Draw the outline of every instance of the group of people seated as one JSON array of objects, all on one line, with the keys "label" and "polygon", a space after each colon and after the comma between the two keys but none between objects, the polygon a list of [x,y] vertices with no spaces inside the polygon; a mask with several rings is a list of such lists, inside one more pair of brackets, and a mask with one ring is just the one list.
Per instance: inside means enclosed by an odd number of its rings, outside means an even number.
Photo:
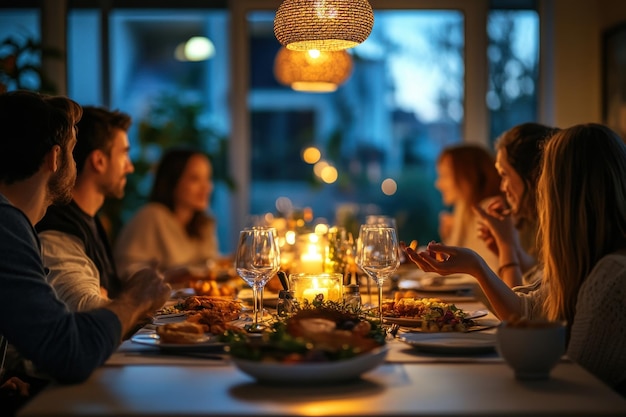
[{"label": "group of people seated", "polygon": [[[496,315],[503,320],[513,317],[567,322],[568,336],[567,356],[580,364],[622,394],[626,395],[626,289],[626,145],[616,132],[601,124],[583,124],[562,129],[526,122],[507,131],[496,141],[495,166],[500,177],[500,193],[484,194],[492,181],[478,161],[487,159],[489,151],[471,144],[445,150],[439,160],[437,187],[441,190],[445,203],[454,207],[453,217],[465,216],[465,220],[451,221],[442,216],[441,233],[442,243],[431,242],[422,252],[405,245],[407,256],[422,270],[441,274],[466,273],[476,278]],[[474,162],[455,163],[454,155],[462,152],[474,155]],[[450,236],[467,236],[462,240],[453,240]],[[463,231],[455,231],[453,227],[463,227]]]},{"label": "group of people seated", "polygon": [[16,317],[2,322],[0,334],[8,343],[0,344],[6,383],[7,402],[20,406],[22,394],[41,388],[49,377],[64,382],[81,381],[106,360],[124,337],[128,336],[150,314],[162,306],[169,296],[170,283],[189,277],[189,268],[207,267],[206,260],[218,257],[215,221],[206,213],[212,188],[210,160],[200,150],[180,148],[167,150],[159,162],[149,202],[125,226],[113,248],[98,213],[107,198],[123,198],[127,175],[135,170],[129,156],[128,130],[131,124],[130,115],[98,107],[82,106],[64,97],[50,97],[31,92],[19,91],[0,95],[0,119],[4,128],[0,140],[0,246],[3,256],[0,266],[0,284],[4,317]]},{"label": "group of people seated", "polygon": [[[120,343],[149,315],[161,307],[170,296],[171,283],[189,276],[189,268],[219,255],[214,222],[206,213],[212,187],[210,160],[198,150],[173,149],[166,152],[158,166],[149,202],[125,225],[112,248],[98,213],[106,198],[123,198],[126,176],[133,171],[127,133],[131,120],[127,114],[95,107],[83,107],[68,98],[18,91],[0,94],[0,254],[0,336],[9,343],[4,390],[16,398],[29,391],[26,384],[52,380],[64,383],[81,382],[107,360]],[[442,216],[441,237],[446,245],[431,243],[424,252],[405,247],[409,258],[422,269],[442,274],[467,273],[475,277],[501,320],[515,315],[568,322],[568,355],[624,395],[626,387],[626,275],[626,145],[616,133],[600,124],[582,124],[562,130],[529,122],[505,132],[497,142],[495,159],[482,149],[447,149],[439,160],[437,185],[446,203],[455,207],[452,217]]]},{"label": "group of people seated", "polygon": [[539,244],[536,238],[538,233],[538,216],[536,191],[541,167],[543,145],[560,129],[537,123],[525,123],[516,126],[505,132],[495,141],[496,155],[492,156],[488,149],[479,145],[463,144],[447,148],[440,154],[437,165],[438,178],[435,185],[441,192],[444,204],[452,207],[452,214],[444,212],[440,215],[440,241],[446,245],[466,247],[476,251],[509,287],[536,282],[541,277],[542,269],[538,266]]},{"label": "group of people seated", "polygon": [[132,118],[124,113],[97,107],[85,106],[77,128],[77,142],[73,152],[77,173],[69,204],[51,205],[42,220],[34,225],[41,243],[44,264],[49,270],[47,278],[61,299],[74,311],[83,311],[102,306],[118,295],[124,283],[135,271],[147,267],[155,267],[169,283],[188,276],[190,268],[206,267],[206,261],[218,257],[218,247],[213,219],[207,215],[208,202],[212,190],[211,165],[208,158],[199,150],[180,148],[167,150],[158,165],[149,203],[142,207],[124,227],[113,249],[109,243],[109,234],[98,215],[106,198],[123,199],[127,175],[133,172],[134,168],[129,156],[129,143],[127,134]]}]

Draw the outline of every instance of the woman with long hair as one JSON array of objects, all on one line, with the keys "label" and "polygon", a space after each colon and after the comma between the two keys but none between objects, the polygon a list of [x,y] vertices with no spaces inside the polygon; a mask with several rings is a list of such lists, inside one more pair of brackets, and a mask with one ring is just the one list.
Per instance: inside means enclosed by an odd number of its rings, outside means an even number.
[{"label": "woman with long hair", "polygon": [[177,148],[166,151],[158,166],[148,204],[141,208],[124,227],[118,236],[115,247],[115,259],[121,277],[125,277],[138,268],[150,264],[156,265],[171,280],[187,275],[191,269],[206,269],[208,260],[215,259],[218,255],[215,221],[207,213],[211,193],[213,188],[211,163],[206,155],[196,150]]},{"label": "woman with long hair", "polygon": [[446,274],[463,272],[475,276],[498,316],[505,319],[515,315],[535,319],[563,320],[567,322],[568,342],[567,355],[623,394],[626,393],[626,314],[626,146],[617,133],[599,123],[572,126],[557,133],[546,143],[538,186],[539,239],[544,270],[543,279],[526,292],[513,291],[504,284],[475,252],[468,249],[435,244],[429,245],[428,250],[418,253],[407,246],[406,252],[410,259],[424,270]]},{"label": "woman with long hair", "polygon": [[439,218],[439,232],[442,242],[448,245],[467,247],[474,250],[485,259],[491,268],[497,271],[498,265],[498,256],[491,251],[477,233],[477,223],[478,217],[471,208],[487,199],[500,195],[499,187],[500,178],[494,164],[494,157],[488,150],[478,145],[464,144],[445,148],[440,154],[436,164],[437,174],[435,186],[441,193],[443,203],[452,208],[452,213],[442,212]]},{"label": "woman with long hair", "polygon": [[537,263],[538,253],[537,241],[538,229],[538,221],[536,195],[537,184],[541,171],[541,160],[543,149],[547,141],[559,129],[536,123],[525,123],[516,126],[503,133],[496,141],[496,159],[495,166],[501,178],[500,188],[505,198],[495,198],[484,208],[476,206],[475,211],[479,218],[478,223],[479,234],[491,250],[499,257],[499,268],[495,269],[502,280],[512,287],[535,282],[541,278],[542,270],[541,265]]}]

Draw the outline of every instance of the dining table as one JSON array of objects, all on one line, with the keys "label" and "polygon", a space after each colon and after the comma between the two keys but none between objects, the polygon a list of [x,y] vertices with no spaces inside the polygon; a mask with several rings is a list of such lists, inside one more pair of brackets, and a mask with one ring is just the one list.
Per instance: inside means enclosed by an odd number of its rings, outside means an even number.
[{"label": "dining table", "polygon": [[[407,342],[407,336],[416,333],[410,329],[403,329],[387,341],[388,350],[384,363],[352,380],[328,381],[321,383],[294,383],[289,365],[278,367],[276,373],[285,376],[285,381],[260,382],[237,367],[230,356],[220,351],[197,354],[174,354],[128,340],[124,341],[115,353],[83,383],[71,385],[52,384],[19,411],[18,417],[48,417],[159,416],[163,417],[214,416],[475,416],[487,417],[502,416],[626,416],[626,399],[617,393],[581,366],[563,357],[546,379],[524,380],[515,378],[513,371],[494,350],[474,352],[454,351],[444,353],[418,348]],[[458,307],[468,311],[483,311],[485,306],[480,300],[468,293],[450,295]],[[487,309],[482,334],[495,334],[499,320]]]}]

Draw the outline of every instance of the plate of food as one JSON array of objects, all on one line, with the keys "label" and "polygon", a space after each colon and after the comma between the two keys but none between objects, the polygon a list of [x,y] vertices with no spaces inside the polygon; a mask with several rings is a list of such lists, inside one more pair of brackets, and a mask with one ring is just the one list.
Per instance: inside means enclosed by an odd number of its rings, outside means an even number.
[{"label": "plate of food", "polygon": [[200,296],[189,296],[175,303],[171,303],[163,307],[156,313],[156,317],[162,318],[166,317],[189,316],[201,313],[205,315],[212,316],[216,319],[220,319],[223,321],[229,321],[236,320],[240,316],[242,309],[241,301],[227,297],[211,296]]},{"label": "plate of food", "polygon": [[[430,332],[467,332],[480,324],[475,319],[489,315],[487,310],[479,310],[468,312],[456,307],[454,303],[447,303],[437,298],[401,298],[399,299],[386,301],[383,305],[383,313],[385,322],[393,324],[397,324],[403,327],[415,328]],[[485,329],[487,325],[491,328],[491,324],[485,323]]]},{"label": "plate of food", "polygon": [[376,322],[364,315],[346,310],[341,304],[328,302],[300,309],[292,316],[277,320],[261,337],[251,338],[247,335],[235,335],[226,348],[230,353],[235,366],[258,381],[285,384],[308,384],[331,383],[355,379],[384,362],[388,350],[385,339],[386,335],[385,330]]},{"label": "plate of food", "polygon": [[475,354],[490,353],[495,351],[496,343],[496,335],[492,333],[460,333],[456,332],[446,333],[431,333],[411,332],[400,335],[399,340],[421,351],[432,353],[461,354]]},{"label": "plate of food", "polygon": [[185,321],[184,322],[165,324],[157,327],[155,332],[147,333],[138,333],[131,337],[131,342],[139,344],[157,347],[163,350],[197,350],[224,346],[224,343],[220,341],[220,336],[208,333],[207,334],[208,326]]},{"label": "plate of food", "polygon": [[334,383],[352,380],[382,364],[385,360],[389,348],[384,346],[348,359],[324,362],[283,363],[279,362],[247,360],[240,358],[232,358],[233,362],[237,368],[261,382],[268,382],[286,384],[299,384]]},{"label": "plate of food", "polygon": [[[263,298],[263,303],[264,307],[272,308],[276,308],[278,301],[279,297],[278,293],[276,293],[269,291],[264,291]],[[252,289],[242,289],[238,294],[238,298],[243,302],[250,304],[254,302],[252,293]]]}]

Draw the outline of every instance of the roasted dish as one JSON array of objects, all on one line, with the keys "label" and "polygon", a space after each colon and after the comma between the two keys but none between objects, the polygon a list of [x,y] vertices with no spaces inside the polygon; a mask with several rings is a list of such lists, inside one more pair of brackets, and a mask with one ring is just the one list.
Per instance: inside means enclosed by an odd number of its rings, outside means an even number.
[{"label": "roasted dish", "polygon": [[184,344],[196,343],[201,342],[207,339],[206,333],[208,330],[208,326],[202,324],[187,322],[182,322],[176,323],[165,324],[157,327],[157,333],[161,341],[165,343]]},{"label": "roasted dish", "polygon": [[186,316],[186,322],[193,323],[204,326],[205,332],[217,335],[223,334],[226,330],[230,330],[234,332],[240,331],[240,328],[229,323],[240,317],[242,307],[240,302],[235,300],[230,300],[219,297],[203,296],[190,296],[174,306],[160,312],[166,314],[184,313]]},{"label": "roasted dish", "polygon": [[260,335],[252,336],[240,333],[237,334],[226,332],[225,341],[229,344],[228,349],[234,357],[251,360],[288,363],[325,362],[351,358],[370,351],[385,344],[385,331],[378,323],[358,314],[345,311],[340,304],[329,302],[298,310],[293,316],[277,320],[268,331]]},{"label": "roasted dish", "polygon": [[383,303],[383,316],[388,318],[412,319],[420,322],[420,326],[423,331],[430,331],[434,332],[447,331],[467,331],[470,327],[475,325],[474,321],[467,317],[467,313],[457,307],[453,304],[444,302],[440,299],[436,298],[398,298],[400,299],[388,300]]}]

